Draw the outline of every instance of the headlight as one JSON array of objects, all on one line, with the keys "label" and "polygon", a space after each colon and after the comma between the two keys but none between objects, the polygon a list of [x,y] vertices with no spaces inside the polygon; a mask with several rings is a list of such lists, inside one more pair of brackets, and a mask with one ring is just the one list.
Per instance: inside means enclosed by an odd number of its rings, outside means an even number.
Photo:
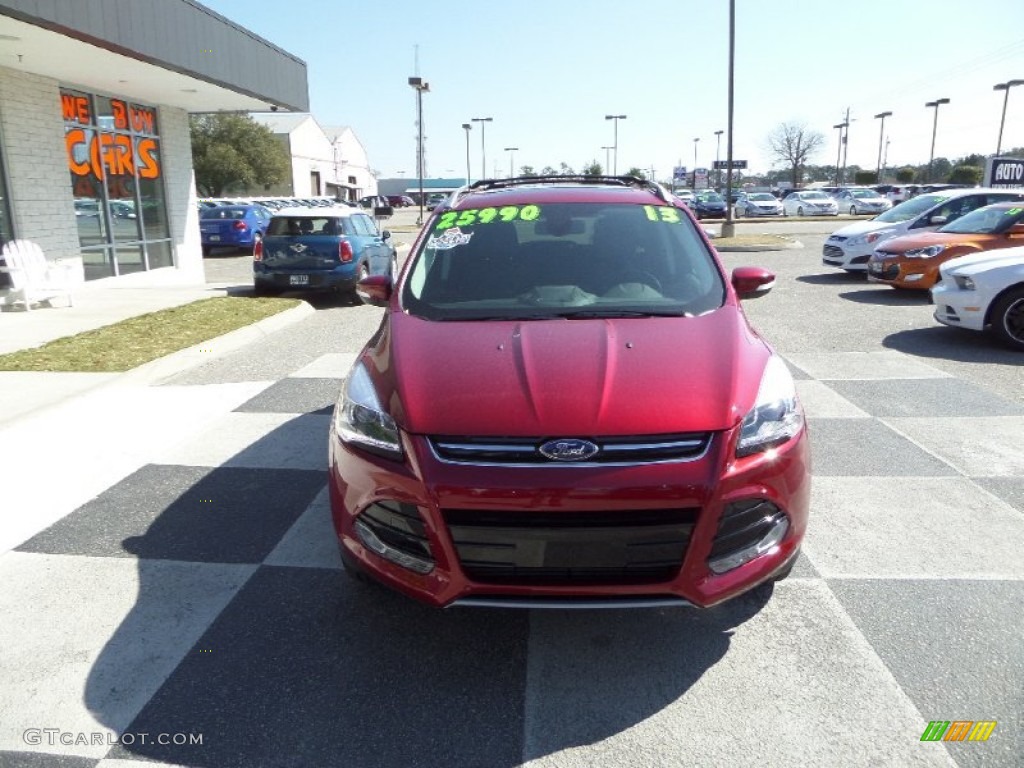
[{"label": "headlight", "polygon": [[892,231],[886,230],[869,233],[852,238],[848,241],[850,245],[855,245],[868,244],[876,242],[885,236],[889,235]]},{"label": "headlight", "polygon": [[907,250],[904,255],[909,258],[930,258],[935,256],[942,252],[947,247],[944,245],[934,245],[923,248]]},{"label": "headlight", "polygon": [[350,372],[334,410],[334,428],[341,440],[390,459],[401,460],[402,452],[397,426],[392,418],[382,407],[365,366],[361,362],[356,364]]},{"label": "headlight", "polygon": [[972,278],[968,276],[958,275],[954,275],[953,279],[959,289],[971,291],[976,290],[976,286]]},{"label": "headlight", "polygon": [[781,445],[796,435],[803,426],[804,417],[797,401],[795,384],[789,370],[779,357],[772,356],[765,368],[755,404],[743,420],[736,450],[737,457],[743,457]]}]

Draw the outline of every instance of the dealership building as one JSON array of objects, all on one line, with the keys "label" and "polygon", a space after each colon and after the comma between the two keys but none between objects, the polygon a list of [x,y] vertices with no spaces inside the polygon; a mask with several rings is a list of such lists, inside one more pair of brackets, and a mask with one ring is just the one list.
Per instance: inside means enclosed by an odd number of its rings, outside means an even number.
[{"label": "dealership building", "polygon": [[72,265],[78,280],[107,280],[115,286],[129,273],[144,284],[148,273],[201,281],[203,276],[188,114],[210,112],[309,111],[306,63],[192,0],[0,0],[0,242],[23,238],[38,243],[48,258]]}]

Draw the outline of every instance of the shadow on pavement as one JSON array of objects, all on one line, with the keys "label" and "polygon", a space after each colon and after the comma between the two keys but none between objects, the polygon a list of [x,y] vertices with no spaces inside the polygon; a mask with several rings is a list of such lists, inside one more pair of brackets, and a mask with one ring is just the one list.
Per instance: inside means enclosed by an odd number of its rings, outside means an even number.
[{"label": "shadow on pavement", "polygon": [[[538,612],[485,609],[436,610],[379,587],[351,580],[322,559],[326,545],[336,546],[326,506],[309,505],[325,480],[322,472],[225,466],[249,455],[277,455],[292,446],[281,426],[215,468],[149,465],[90,503],[97,518],[88,522],[120,555],[137,556],[139,588],[134,606],[111,636],[90,671],[83,700],[99,722],[127,734],[202,734],[202,744],[122,743],[111,748],[108,758],[144,758],[169,763],[212,768],[296,765],[521,765],[528,735],[530,753],[549,754],[619,734],[669,707],[728,653],[733,629],[758,614],[773,594],[770,584],[717,608],[634,611]],[[231,595],[212,620],[195,617],[208,591]],[[285,563],[270,556],[286,533],[298,558]],[[158,489],[137,512],[125,506],[142,488]],[[541,701],[531,708],[527,703],[528,681]],[[125,706],[125,697],[148,702],[138,710]],[[219,575],[234,563],[234,586]],[[155,637],[162,638],[150,652],[139,651]],[[168,563],[195,575],[186,581]],[[237,579],[237,568],[252,569],[250,577]],[[168,672],[146,672],[155,664]]]},{"label": "shadow on pavement", "polygon": [[937,325],[933,327],[906,330],[893,333],[885,337],[882,342],[884,347],[921,357],[972,363],[992,364],[1018,368],[1024,365],[1024,355],[1003,345],[991,334]]},{"label": "shadow on pavement", "polygon": [[851,273],[840,271],[833,272],[799,276],[795,279],[799,282],[815,285],[840,285],[854,283],[864,284],[866,280],[865,276],[861,273]]},{"label": "shadow on pavement", "polygon": [[930,294],[926,291],[915,291],[899,290],[886,286],[879,286],[861,290],[845,292],[838,294],[840,298],[857,303],[884,306],[927,306],[930,302]]}]

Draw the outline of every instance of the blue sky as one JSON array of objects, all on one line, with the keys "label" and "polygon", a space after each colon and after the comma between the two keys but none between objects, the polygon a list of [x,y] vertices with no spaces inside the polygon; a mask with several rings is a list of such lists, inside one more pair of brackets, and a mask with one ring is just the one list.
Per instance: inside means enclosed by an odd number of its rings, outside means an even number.
[{"label": "blue sky", "polygon": [[[488,175],[507,175],[512,145],[516,167],[605,162],[605,146],[613,144],[613,124],[604,115],[620,113],[618,170],[653,167],[661,180],[677,162],[693,168],[695,144],[698,166],[710,166],[716,154],[716,130],[727,128],[728,4],[725,0],[633,0],[538,0],[476,1],[205,0],[204,4],[308,62],[311,112],[321,124],[352,125],[381,176],[416,175],[415,93],[406,80],[417,72],[432,89],[424,97],[427,176],[464,176],[466,169],[466,134],[460,126],[474,117],[494,117],[485,130]],[[811,163],[835,164],[839,124],[850,107],[849,163],[874,168],[878,157],[881,111],[894,112],[885,122],[888,165],[928,162],[934,112],[924,102],[949,97],[939,111],[935,155],[951,157],[995,151],[1003,98],[992,85],[1024,77],[1024,3],[1019,0],[816,0],[736,0],[734,158],[747,159],[753,171],[773,167],[764,143],[768,132],[784,121],[803,123],[826,136],[824,147]],[[1011,90],[1002,147],[1024,146],[1024,85]],[[479,123],[470,133],[471,176],[480,177],[481,156]]]}]

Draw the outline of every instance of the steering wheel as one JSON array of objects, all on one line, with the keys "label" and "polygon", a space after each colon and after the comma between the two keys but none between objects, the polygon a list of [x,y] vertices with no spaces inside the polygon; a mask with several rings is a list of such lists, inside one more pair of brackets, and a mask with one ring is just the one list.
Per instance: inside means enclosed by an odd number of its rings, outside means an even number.
[{"label": "steering wheel", "polygon": [[653,274],[645,270],[636,268],[629,269],[617,279],[616,284],[640,283],[648,286],[662,293],[663,289],[660,280]]}]

